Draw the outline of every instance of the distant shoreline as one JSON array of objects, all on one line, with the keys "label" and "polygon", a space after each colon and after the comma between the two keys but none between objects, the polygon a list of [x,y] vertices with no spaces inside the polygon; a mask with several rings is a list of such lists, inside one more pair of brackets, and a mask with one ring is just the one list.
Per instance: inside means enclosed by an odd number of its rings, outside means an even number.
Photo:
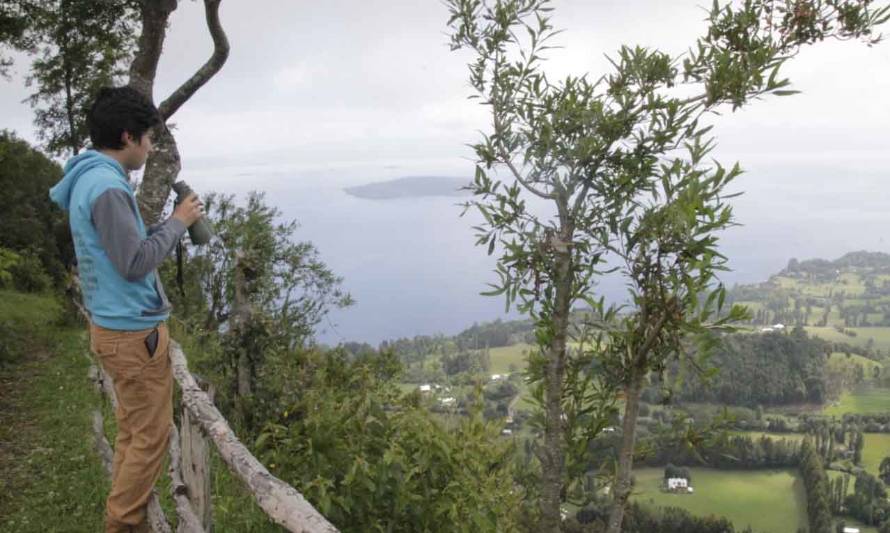
[{"label": "distant shoreline", "polygon": [[429,176],[417,176],[415,177],[404,177],[381,182],[376,182],[358,186],[343,188],[344,192],[358,198],[376,200],[382,200],[404,198],[437,197],[458,197],[470,194],[467,190],[461,189],[469,184],[469,180],[464,178]]}]

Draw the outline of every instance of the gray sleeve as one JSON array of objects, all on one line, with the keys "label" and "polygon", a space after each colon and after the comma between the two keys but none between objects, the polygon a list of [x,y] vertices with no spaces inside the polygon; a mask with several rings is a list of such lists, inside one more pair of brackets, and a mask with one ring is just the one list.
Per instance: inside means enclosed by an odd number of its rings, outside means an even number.
[{"label": "gray sleeve", "polygon": [[154,227],[150,237],[142,239],[138,231],[135,209],[129,193],[120,189],[109,189],[101,194],[95,201],[91,209],[92,220],[106,253],[113,265],[120,275],[129,281],[137,281],[156,269],[173,248],[186,230],[186,226],[179,220],[172,218]]}]

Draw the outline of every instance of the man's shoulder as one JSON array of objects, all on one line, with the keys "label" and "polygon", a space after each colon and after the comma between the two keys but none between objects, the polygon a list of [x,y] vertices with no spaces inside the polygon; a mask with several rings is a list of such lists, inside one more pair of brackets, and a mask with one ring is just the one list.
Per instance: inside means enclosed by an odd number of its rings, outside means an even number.
[{"label": "man's shoulder", "polygon": [[113,171],[103,168],[96,168],[85,171],[78,181],[77,187],[82,188],[83,194],[82,199],[91,207],[98,198],[107,192],[112,191],[117,191],[133,198],[133,192],[131,187],[120,179]]}]

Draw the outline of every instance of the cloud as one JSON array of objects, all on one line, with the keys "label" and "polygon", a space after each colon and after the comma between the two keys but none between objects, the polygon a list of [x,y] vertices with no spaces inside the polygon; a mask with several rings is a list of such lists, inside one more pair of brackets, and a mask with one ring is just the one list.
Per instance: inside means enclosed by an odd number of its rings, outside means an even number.
[{"label": "cloud", "polygon": [[306,89],[310,87],[312,80],[322,76],[322,70],[318,68],[313,68],[304,62],[301,62],[296,64],[287,66],[274,73],[272,77],[272,83],[278,91],[287,93],[296,89]]},{"label": "cloud", "polygon": [[[301,3],[286,0],[224,1],[220,13],[233,48],[228,63],[173,118],[183,159],[209,165],[215,157],[222,161],[259,158],[273,154],[315,167],[334,158],[344,161],[429,161],[450,165],[466,162],[467,148],[490,123],[485,109],[469,97],[466,65],[473,55],[467,51],[450,52],[447,45],[446,9],[441,3],[405,0],[332,1]],[[721,158],[742,160],[747,165],[780,161],[861,157],[886,166],[887,138],[881,131],[890,120],[890,106],[882,105],[890,89],[890,50],[885,42],[870,49],[858,43],[821,43],[788,63],[787,73],[804,93],[790,98],[769,98],[731,116],[714,117]],[[554,43],[562,47],[548,52],[547,71],[554,77],[589,72],[595,77],[610,69],[604,55],[614,53],[622,43],[655,46],[681,53],[702,32],[704,13],[698,1],[676,1],[556,0],[553,24],[566,30]],[[208,58],[212,45],[204,30],[202,4],[185,1],[174,14],[158,75],[156,95],[161,98],[174,89]],[[0,81],[0,109],[6,127],[14,127],[27,138],[34,139],[29,106],[18,102],[27,94],[20,76],[11,82]]]}]

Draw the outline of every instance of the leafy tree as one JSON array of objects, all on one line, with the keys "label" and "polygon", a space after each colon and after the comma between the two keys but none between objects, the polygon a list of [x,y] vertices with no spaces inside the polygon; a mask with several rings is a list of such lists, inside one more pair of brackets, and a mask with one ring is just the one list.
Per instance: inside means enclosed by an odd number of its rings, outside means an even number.
[{"label": "leafy tree", "polygon": [[395,383],[399,368],[393,355],[384,353],[352,361],[337,351],[323,353],[313,350],[300,350],[273,360],[267,369],[274,393],[275,410],[255,444],[260,458],[280,477],[294,486],[342,531],[445,532],[487,532],[516,531],[519,527],[519,496],[512,479],[512,445],[497,439],[500,427],[484,422],[478,405],[450,428],[437,421],[410,396],[400,399]]},{"label": "leafy tree", "polygon": [[884,482],[886,484],[890,485],[890,457],[885,457],[881,462],[879,466],[879,476]]},{"label": "leafy tree", "polygon": [[22,44],[28,21],[21,2],[13,1],[0,3],[0,76],[4,76],[8,75],[8,69],[13,63],[12,59],[8,54],[10,49],[19,48]]},{"label": "leafy tree", "polygon": [[[24,50],[36,56],[29,82],[38,88],[31,98],[40,135],[53,152],[76,151],[82,148],[85,137],[82,111],[98,84],[120,81],[124,72],[129,71],[128,84],[154,101],[154,83],[162,53],[170,16],[178,7],[178,0],[106,0],[85,2],[77,0],[14,0],[0,5],[0,46]],[[213,41],[213,51],[209,59],[157,106],[165,122],[155,131],[154,141],[156,149],[149,157],[137,199],[143,217],[149,225],[158,222],[180,168],[180,156],[175,140],[166,122],[204,85],[220,70],[228,58],[229,44],[219,16],[220,0],[203,0],[208,33]],[[0,54],[0,74],[10,63],[10,58]]]},{"label": "leafy tree", "polygon": [[[221,0],[203,0],[207,30],[213,42],[213,50],[207,61],[193,72],[181,85],[158,104],[158,109],[165,123],[156,129],[154,139],[155,150],[148,158],[137,198],[140,212],[148,225],[159,220],[181,166],[179,150],[174,137],[166,122],[199,90],[221,70],[228,58],[230,48],[227,36],[221,22],[219,11]],[[129,85],[154,100],[154,83],[163,49],[170,16],[178,8],[178,0],[139,1],[141,29],[136,50],[129,66]]]},{"label": "leafy tree", "polygon": [[12,271],[21,262],[21,257],[16,253],[4,248],[0,248],[0,288],[8,288],[12,286],[14,280]]},{"label": "leafy tree", "polygon": [[[280,222],[280,210],[267,204],[262,193],[250,193],[243,205],[236,204],[234,197],[210,194],[205,197],[206,217],[216,230],[216,237],[208,245],[195,248],[183,266],[188,279],[182,279],[181,292],[169,291],[177,316],[188,324],[191,330],[211,345],[223,333],[222,349],[218,363],[229,393],[223,401],[229,401],[238,406],[234,414],[237,421],[249,428],[258,417],[253,414],[250,399],[257,391],[268,352],[293,349],[311,345],[316,327],[332,309],[349,306],[354,301],[340,286],[342,280],[325,265],[312,243],[298,241],[295,234],[298,228],[296,221]],[[176,267],[169,262],[162,267],[162,275],[171,290],[176,284]]]},{"label": "leafy tree", "polygon": [[807,511],[811,533],[832,533],[832,517],[829,505],[830,499],[828,478],[825,472],[822,461],[816,449],[809,438],[805,438],[801,446],[800,464],[799,469],[803,478],[807,500]]},{"label": "leafy tree", "polygon": [[846,503],[850,514],[867,524],[877,526],[890,518],[890,504],[887,500],[887,492],[883,482],[879,479],[864,471],[860,471],[856,475],[853,494],[847,497]]},{"label": "leafy tree", "polygon": [[4,192],[0,197],[0,247],[16,252],[29,263],[19,265],[25,275],[30,271],[36,276],[41,271],[47,272],[58,285],[65,278],[65,267],[74,257],[73,246],[64,213],[49,200],[47,190],[61,177],[62,171],[59,165],[10,132],[0,130],[0,186]]},{"label": "leafy tree", "polygon": [[861,464],[862,454],[865,444],[864,434],[860,428],[859,430],[854,431],[850,438],[850,445],[853,451],[853,463],[859,465]]},{"label": "leafy tree", "polygon": [[54,154],[77,154],[87,143],[89,136],[86,124],[86,113],[98,88],[121,83],[135,43],[136,2],[128,0],[106,0],[94,2],[71,0],[28,1],[24,0],[22,4],[28,23],[24,36],[24,48],[34,57],[27,80],[28,85],[36,89],[28,99],[35,112],[35,124],[39,138],[44,141],[46,150]]},{"label": "leafy tree", "polygon": [[[702,517],[696,516],[684,509],[676,507],[665,507],[655,511],[645,508],[634,501],[629,507],[622,529],[627,533],[671,533],[678,532],[717,533],[749,533],[751,528],[737,530],[729,519],[722,517],[712,516]],[[601,531],[601,529],[595,529],[592,531]]]},{"label": "leafy tree", "polygon": [[664,480],[666,481],[672,478],[681,478],[685,479],[691,483],[691,477],[689,469],[684,467],[679,467],[672,464],[668,463],[664,470]]},{"label": "leafy tree", "polygon": [[[742,172],[738,166],[727,168],[706,159],[714,144],[701,118],[727,105],[734,110],[765,94],[787,95],[789,81],[779,77],[780,67],[802,47],[829,38],[876,40],[871,29],[890,18],[890,9],[856,1],[824,0],[781,2],[762,0],[712,5],[707,31],[684,56],[673,56],[654,49],[622,47],[612,61],[613,73],[592,80],[583,75],[552,81],[541,68],[543,57],[557,32],[549,21],[549,0],[448,0],[452,48],[473,50],[469,78],[476,95],[491,110],[491,129],[474,148],[478,159],[469,207],[477,209],[485,220],[477,229],[478,241],[491,255],[498,248],[497,281],[489,295],[504,295],[508,308],[513,302],[535,322],[537,350],[531,354],[529,370],[541,408],[544,441],[537,454],[541,464],[541,531],[558,531],[566,478],[580,473],[578,451],[584,450],[612,409],[610,387],[620,387],[626,395],[623,440],[608,531],[618,532],[628,496],[640,392],[649,373],[663,371],[668,363],[686,353],[685,341],[745,316],[739,308],[721,313],[724,291],[711,285],[726,262],[716,249],[717,233],[733,223],[725,187]],[[627,283],[632,304],[624,310],[608,307],[595,297],[595,284],[611,257]],[[569,313],[578,301],[591,306],[591,328],[575,336],[570,330]],[[599,361],[601,380],[588,376],[595,359]],[[566,350],[572,337],[582,345],[576,354]],[[707,341],[694,352],[699,360],[707,354]]]},{"label": "leafy tree", "polygon": [[461,351],[456,353],[443,355],[440,360],[444,371],[447,375],[452,376],[461,373],[469,372],[470,373],[483,373],[488,371],[488,365],[485,364],[485,360],[479,353],[467,351]]},{"label": "leafy tree", "polygon": [[[754,407],[760,404],[770,405],[807,402],[822,403],[826,398],[826,342],[816,338],[809,338],[801,328],[790,335],[774,334],[738,334],[726,336],[712,354],[710,363],[721,371],[709,380],[687,378],[679,383],[677,394],[679,400],[696,402],[710,402]],[[679,372],[677,368],[671,368],[671,374]]]}]

